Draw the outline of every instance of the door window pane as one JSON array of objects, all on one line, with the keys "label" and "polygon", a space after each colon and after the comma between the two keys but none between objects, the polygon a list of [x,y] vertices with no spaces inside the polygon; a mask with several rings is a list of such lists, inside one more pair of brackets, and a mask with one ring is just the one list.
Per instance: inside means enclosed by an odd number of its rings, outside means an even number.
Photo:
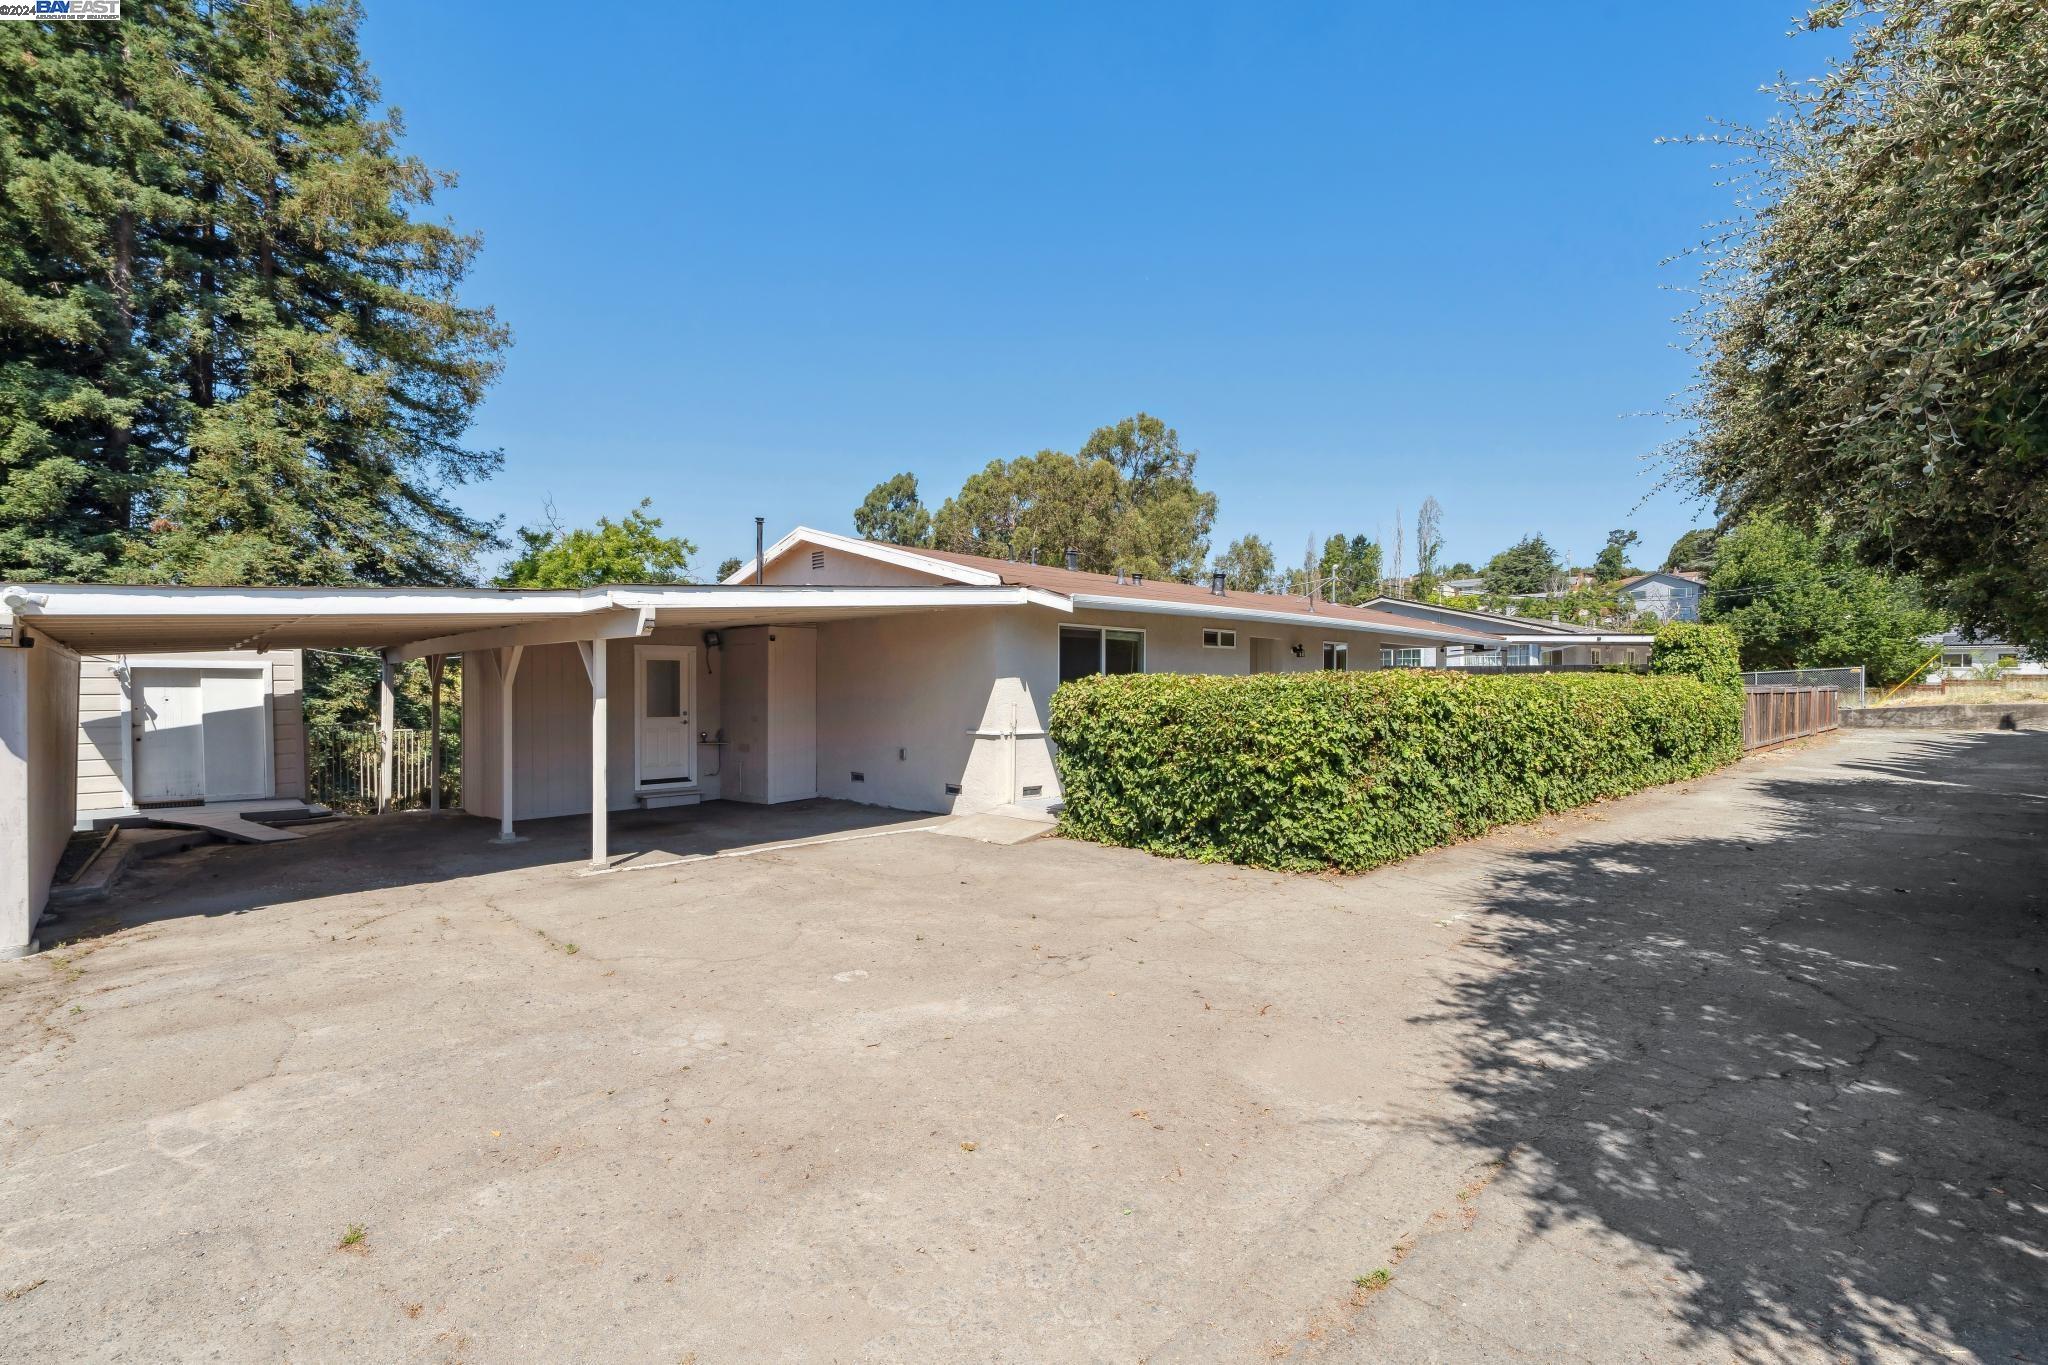
[{"label": "door window pane", "polygon": [[650,659],[645,661],[645,715],[649,718],[678,718],[681,714],[681,662],[674,659]]},{"label": "door window pane", "polygon": [[1140,673],[1144,671],[1144,637],[1141,632],[1113,630],[1105,630],[1103,664],[1105,673],[1114,674]]}]

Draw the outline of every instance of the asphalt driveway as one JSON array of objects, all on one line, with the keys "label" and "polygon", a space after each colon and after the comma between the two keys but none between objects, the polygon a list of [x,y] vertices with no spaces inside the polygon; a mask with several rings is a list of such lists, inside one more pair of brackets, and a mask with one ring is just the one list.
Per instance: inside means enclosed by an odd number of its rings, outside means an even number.
[{"label": "asphalt driveway", "polygon": [[0,1329],[15,1360],[1266,1360],[2048,1359],[2048,735],[1865,732],[1774,751],[1720,774],[1343,880],[1197,866],[1050,839],[1007,848],[936,835],[928,822],[830,804],[773,814],[708,807],[626,826],[644,852],[633,871],[573,876],[582,822],[532,827],[533,842],[504,849],[480,822],[400,816],[324,829],[298,844],[202,850],[158,863],[76,943],[0,969]]}]

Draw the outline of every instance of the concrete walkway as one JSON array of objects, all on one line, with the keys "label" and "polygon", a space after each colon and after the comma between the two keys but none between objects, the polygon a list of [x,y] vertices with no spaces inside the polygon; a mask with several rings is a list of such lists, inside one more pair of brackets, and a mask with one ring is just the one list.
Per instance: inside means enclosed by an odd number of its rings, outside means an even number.
[{"label": "concrete walkway", "polygon": [[1005,847],[837,803],[767,813],[715,807],[628,818],[635,872],[581,877],[583,822],[535,822],[526,845],[494,846],[482,821],[404,817],[342,822],[287,845],[208,847],[149,864],[73,946],[0,968],[0,1329],[18,1360],[1497,1361],[2048,1359],[2048,991],[2048,734],[1851,734],[1775,749],[1730,771],[1345,879],[1176,863],[1051,838]]}]

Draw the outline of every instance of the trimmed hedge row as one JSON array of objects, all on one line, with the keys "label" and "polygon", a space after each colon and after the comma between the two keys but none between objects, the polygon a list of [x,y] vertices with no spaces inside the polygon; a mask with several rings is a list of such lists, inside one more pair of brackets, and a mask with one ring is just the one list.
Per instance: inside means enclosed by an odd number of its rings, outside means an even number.
[{"label": "trimmed hedge row", "polygon": [[1370,868],[1511,823],[1706,772],[1740,757],[1741,688],[1688,676],[1565,674],[1479,676],[1450,672],[1376,671],[1244,676],[1145,674],[1092,677],[1060,686],[1050,702],[1050,723],[1065,800],[1060,828],[1068,836],[1176,856],[1294,870]]}]

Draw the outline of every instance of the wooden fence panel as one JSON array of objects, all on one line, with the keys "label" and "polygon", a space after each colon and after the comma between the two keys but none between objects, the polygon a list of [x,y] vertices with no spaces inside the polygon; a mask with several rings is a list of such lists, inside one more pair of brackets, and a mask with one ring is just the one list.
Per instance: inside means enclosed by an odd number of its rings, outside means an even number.
[{"label": "wooden fence panel", "polygon": [[1749,686],[1744,688],[1744,709],[1742,725],[1742,745],[1748,751],[1835,729],[1839,726],[1839,689],[1829,686]]}]

